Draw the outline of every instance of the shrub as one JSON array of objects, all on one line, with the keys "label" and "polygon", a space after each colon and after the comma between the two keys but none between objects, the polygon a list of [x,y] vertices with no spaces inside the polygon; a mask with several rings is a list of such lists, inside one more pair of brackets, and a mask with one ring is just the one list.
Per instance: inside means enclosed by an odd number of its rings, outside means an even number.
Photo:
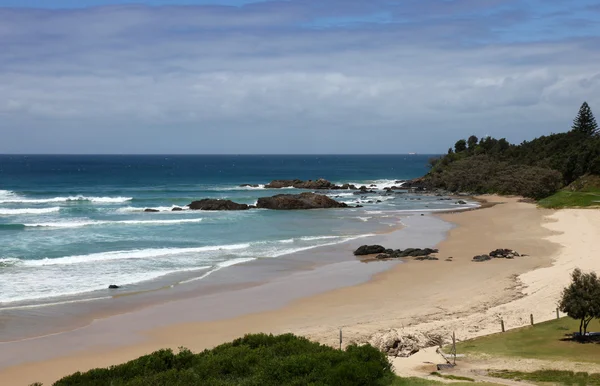
[{"label": "shrub", "polygon": [[79,372],[57,381],[54,386],[98,386],[102,385],[123,386],[175,386],[198,385],[216,386],[227,385],[258,385],[262,386],[279,385],[386,385],[392,382],[393,376],[390,363],[385,355],[371,346],[349,346],[344,352],[289,334],[276,336],[263,334],[249,335],[195,355],[185,348],[176,354],[169,350],[161,350],[123,364],[104,369],[96,369],[83,373]]}]

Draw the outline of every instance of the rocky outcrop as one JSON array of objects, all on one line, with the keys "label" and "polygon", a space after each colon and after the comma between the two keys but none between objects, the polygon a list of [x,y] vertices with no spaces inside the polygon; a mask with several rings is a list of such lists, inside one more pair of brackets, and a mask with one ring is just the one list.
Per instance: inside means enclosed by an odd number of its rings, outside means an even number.
[{"label": "rocky outcrop", "polygon": [[491,252],[490,251],[489,256],[496,258],[500,258],[513,259],[516,257],[522,256],[519,253],[513,250],[507,249],[497,249]]},{"label": "rocky outcrop", "polygon": [[406,333],[402,331],[394,330],[379,332],[375,334],[368,339],[368,343],[370,344],[389,356],[398,357],[408,357],[416,353],[423,348],[443,345],[445,342],[442,335],[421,333],[417,332],[413,333]]},{"label": "rocky outcrop", "polygon": [[220,211],[227,210],[225,211],[238,210],[248,210],[249,206],[245,204],[239,204],[234,202],[230,200],[208,199],[204,199],[193,202],[187,206],[193,210],[207,210]]},{"label": "rocky outcrop", "polygon": [[259,208],[279,210],[313,209],[332,208],[343,208],[348,207],[348,205],[337,201],[326,196],[313,193],[302,193],[297,195],[287,194],[282,194],[271,197],[267,197],[259,198],[258,202],[256,206]]},{"label": "rocky outcrop", "polygon": [[404,250],[396,249],[398,250],[387,249],[380,245],[363,245],[354,251],[354,255],[359,256],[378,254],[377,258],[380,259],[388,258],[411,257],[419,257],[428,256],[435,253],[439,253],[437,249],[426,248],[422,249],[418,248],[408,248]]},{"label": "rocky outcrop", "polygon": [[152,213],[160,212],[160,210],[156,209],[148,208],[143,210],[145,211],[143,212]]},{"label": "rocky outcrop", "polygon": [[183,208],[179,207],[174,207],[170,210],[173,211],[183,211]]},{"label": "rocky outcrop", "polygon": [[380,254],[386,251],[386,250],[387,249],[380,245],[363,245],[358,248],[358,249],[354,251],[354,255],[357,256],[369,255],[376,254]]},{"label": "rocky outcrop", "polygon": [[495,258],[514,259],[515,257],[524,256],[513,250],[509,249],[497,249],[492,251],[488,254],[484,255],[478,255],[473,257],[472,262],[482,262],[491,260]]},{"label": "rocky outcrop", "polygon": [[291,187],[299,189],[322,190],[357,190],[356,186],[349,184],[344,184],[341,186],[336,185],[327,180],[323,179],[303,181],[304,180],[295,179],[293,180],[274,180],[265,186],[265,188],[270,189],[274,189],[287,188]]}]

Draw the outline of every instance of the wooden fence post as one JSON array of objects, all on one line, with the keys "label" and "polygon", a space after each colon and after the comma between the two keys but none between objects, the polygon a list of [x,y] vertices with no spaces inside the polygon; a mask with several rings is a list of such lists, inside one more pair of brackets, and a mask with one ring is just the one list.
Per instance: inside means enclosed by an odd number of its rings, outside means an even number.
[{"label": "wooden fence post", "polygon": [[505,327],[503,319],[501,319],[501,328],[502,332],[505,332]]},{"label": "wooden fence post", "polygon": [[559,319],[559,308],[556,308],[556,318]]},{"label": "wooden fence post", "polygon": [[530,319],[532,327],[534,324],[534,319],[533,314],[530,314]]},{"label": "wooden fence post", "polygon": [[340,327],[339,334],[339,345],[341,351],[342,349],[342,330]]}]

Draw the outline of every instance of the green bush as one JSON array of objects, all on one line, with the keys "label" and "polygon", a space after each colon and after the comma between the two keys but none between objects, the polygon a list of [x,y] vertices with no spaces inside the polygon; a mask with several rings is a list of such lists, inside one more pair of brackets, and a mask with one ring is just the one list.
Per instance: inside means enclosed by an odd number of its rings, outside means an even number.
[{"label": "green bush", "polygon": [[344,352],[289,334],[276,336],[256,333],[195,355],[185,348],[176,354],[171,350],[161,350],[123,364],[104,369],[94,369],[84,373],[75,373],[56,382],[54,386],[175,386],[198,385],[216,386],[227,385],[255,385],[259,386],[286,385],[389,385],[394,379],[390,364],[384,354],[370,346],[349,346]]}]

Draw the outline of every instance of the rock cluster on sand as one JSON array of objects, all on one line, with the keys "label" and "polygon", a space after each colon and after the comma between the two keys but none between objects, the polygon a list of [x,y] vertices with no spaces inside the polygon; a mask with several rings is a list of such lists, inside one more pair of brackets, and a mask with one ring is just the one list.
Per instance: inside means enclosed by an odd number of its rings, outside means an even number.
[{"label": "rock cluster on sand", "polygon": [[477,262],[482,262],[491,260],[495,258],[513,259],[516,257],[522,256],[517,252],[513,250],[507,249],[497,249],[493,251],[486,255],[478,255],[473,257],[472,261]]},{"label": "rock cluster on sand", "polygon": [[434,253],[438,253],[437,249],[426,248],[422,249],[418,248],[409,248],[404,250],[396,249],[398,250],[388,249],[380,245],[363,245],[353,252],[355,256],[361,256],[377,254],[376,258],[380,259],[406,257],[423,257],[417,260],[439,260],[433,257],[429,258],[425,258]]},{"label": "rock cluster on sand", "polygon": [[400,357],[408,357],[416,353],[422,348],[437,346],[444,344],[444,340],[442,336],[434,334],[412,333],[403,333],[396,330],[390,330],[378,333],[370,337],[368,341],[370,344],[389,356]]},{"label": "rock cluster on sand", "polygon": [[204,199],[197,201],[195,201],[188,205],[190,209],[195,210],[246,210],[250,208],[247,204],[239,204],[234,202],[230,200],[208,199]]},{"label": "rock cluster on sand", "polygon": [[258,208],[281,210],[304,209],[336,208],[343,208],[348,207],[348,205],[337,201],[326,196],[313,193],[302,193],[297,195],[287,194],[282,194],[271,197],[267,197],[259,198],[257,205]]},{"label": "rock cluster on sand", "polygon": [[345,184],[341,186],[336,185],[327,180],[323,179],[303,181],[304,180],[295,179],[293,180],[274,180],[265,186],[265,188],[270,189],[274,189],[287,188],[291,187],[299,189],[318,189],[339,190],[350,189],[357,190],[356,186],[348,184]]}]

